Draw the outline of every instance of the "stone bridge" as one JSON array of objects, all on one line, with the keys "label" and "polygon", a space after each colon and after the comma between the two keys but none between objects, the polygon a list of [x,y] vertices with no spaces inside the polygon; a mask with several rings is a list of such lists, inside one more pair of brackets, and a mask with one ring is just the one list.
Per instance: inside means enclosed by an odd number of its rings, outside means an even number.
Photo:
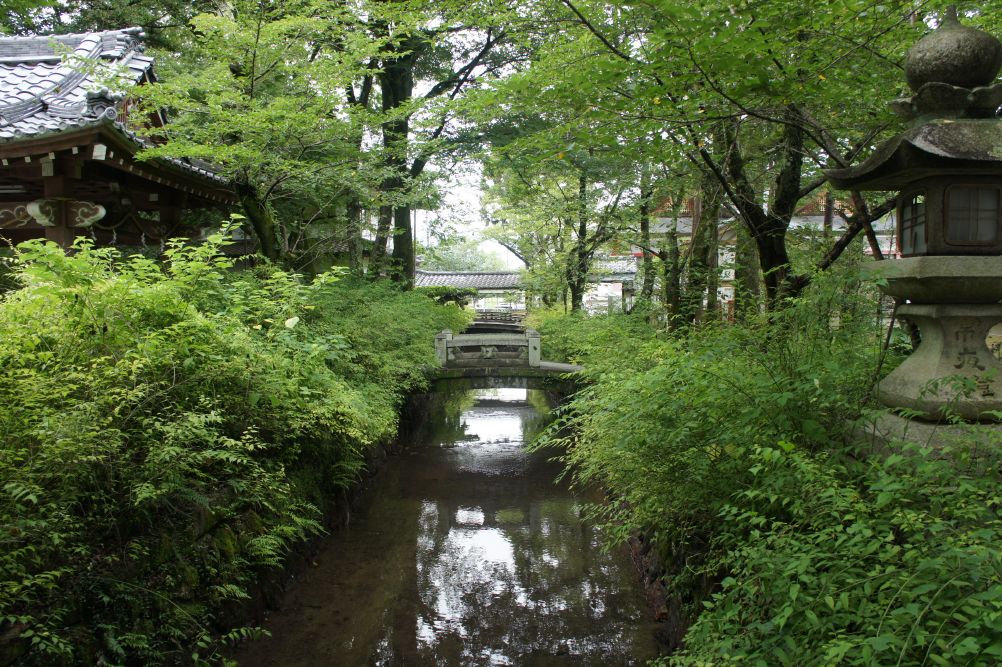
[{"label": "stone bridge", "polygon": [[438,387],[445,383],[462,389],[493,388],[520,388],[548,390],[567,394],[574,390],[575,380],[568,376],[584,369],[580,366],[541,360],[541,336],[534,330],[528,329],[521,333],[468,333],[455,335],[448,329],[436,335],[436,355],[442,367],[432,370],[432,379]]}]

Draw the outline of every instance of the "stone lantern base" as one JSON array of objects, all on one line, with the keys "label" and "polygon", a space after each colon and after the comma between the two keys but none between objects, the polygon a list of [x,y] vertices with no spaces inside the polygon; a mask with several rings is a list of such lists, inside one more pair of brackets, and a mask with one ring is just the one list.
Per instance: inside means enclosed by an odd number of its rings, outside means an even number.
[{"label": "stone lantern base", "polygon": [[[847,439],[847,443],[867,447],[870,454],[886,455],[901,451],[900,446],[905,443],[912,443],[935,450],[954,449],[958,447],[968,448],[973,444],[976,449],[995,450],[1002,448],[1002,424],[968,423],[951,424],[947,423],[934,423],[908,419],[892,413],[881,414],[866,422],[854,424]],[[975,450],[971,454],[978,455]]]},{"label": "stone lantern base", "polygon": [[916,324],[920,330],[922,341],[916,351],[878,385],[878,399],[887,406],[913,409],[922,412],[927,418],[936,419],[950,412],[967,420],[1000,421],[984,412],[1002,410],[1002,365],[987,347],[986,340],[989,330],[1002,321],[1002,304],[977,304],[931,305],[907,304],[898,309],[899,316]]},{"label": "stone lantern base", "polygon": [[1002,411],[1002,364],[990,351],[986,341],[989,330],[1002,321],[1002,257],[925,256],[876,263],[867,271],[871,276],[885,280],[880,289],[887,294],[909,302],[897,309],[898,316],[915,324],[920,330],[922,342],[912,355],[878,385],[878,398],[886,407],[916,410],[927,420],[937,420],[951,413],[970,421],[1002,421],[986,411]]}]

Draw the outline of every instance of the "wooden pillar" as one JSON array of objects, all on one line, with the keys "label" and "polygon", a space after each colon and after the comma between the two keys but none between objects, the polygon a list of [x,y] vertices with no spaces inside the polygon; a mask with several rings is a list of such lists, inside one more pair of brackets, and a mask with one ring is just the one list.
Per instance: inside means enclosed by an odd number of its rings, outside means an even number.
[{"label": "wooden pillar", "polygon": [[45,235],[46,239],[55,243],[65,249],[69,249],[72,245],[76,235],[75,230],[64,224],[50,226],[45,227]]}]

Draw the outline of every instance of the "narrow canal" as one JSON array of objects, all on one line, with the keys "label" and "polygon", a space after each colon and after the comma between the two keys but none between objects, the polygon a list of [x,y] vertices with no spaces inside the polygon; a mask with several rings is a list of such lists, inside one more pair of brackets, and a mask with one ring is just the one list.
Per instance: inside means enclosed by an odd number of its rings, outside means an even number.
[{"label": "narrow canal", "polygon": [[602,551],[599,533],[582,520],[582,499],[555,481],[561,466],[549,460],[554,453],[526,453],[521,446],[543,419],[526,390],[495,390],[457,395],[426,435],[384,465],[348,528],[328,540],[315,567],[301,577],[266,623],[273,636],[245,648],[237,657],[242,667],[316,665],[641,665],[656,655],[656,643],[639,582],[625,550]]}]

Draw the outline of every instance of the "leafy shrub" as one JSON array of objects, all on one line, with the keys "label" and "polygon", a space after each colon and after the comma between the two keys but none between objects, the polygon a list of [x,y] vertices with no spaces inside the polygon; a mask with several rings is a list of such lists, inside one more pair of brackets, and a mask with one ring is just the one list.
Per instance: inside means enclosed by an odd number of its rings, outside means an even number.
[{"label": "leafy shrub", "polygon": [[471,300],[475,299],[478,294],[478,290],[474,288],[460,288],[445,286],[416,287],[416,291],[435,299],[438,303],[445,304],[451,302],[455,303],[462,307],[467,306]]},{"label": "leafy shrub", "polygon": [[421,368],[434,362],[432,338],[440,328],[462,326],[465,317],[455,306],[443,307],[420,295],[342,284],[326,274],[308,284],[278,270],[235,271],[218,252],[221,236],[201,246],[173,245],[165,266],[80,242],[70,256],[51,243],[29,242],[20,246],[16,277],[23,288],[4,295],[0,311],[0,609],[0,655],[29,664],[149,664],[214,650],[213,636],[225,632],[224,611],[248,595],[248,587],[263,571],[280,563],[291,544],[321,530],[319,505],[357,479],[367,448],[395,433],[398,400],[422,380]]},{"label": "leafy shrub", "polygon": [[824,459],[816,460],[784,442],[780,447],[745,450],[755,480],[723,507],[717,547],[726,550],[723,562],[730,572],[687,636],[688,649],[671,664],[868,665],[997,665],[1002,659],[1002,556],[997,545],[1002,538],[997,477],[999,460],[995,454],[990,469],[947,458],[945,453],[909,446],[900,453],[837,466]]},{"label": "leafy shrub", "polygon": [[813,450],[821,450],[840,437],[843,429],[856,414],[876,366],[879,333],[867,318],[853,316],[854,308],[844,307],[834,295],[841,293],[841,286],[821,284],[795,308],[744,326],[713,325],[682,336],[655,333],[643,319],[623,314],[591,318],[546,316],[536,321],[548,351],[585,365],[589,386],[575,396],[559,429],[550,430],[554,440],[567,448],[567,458],[580,482],[600,481],[625,503],[605,510],[614,513],[617,534],[639,529],[663,536],[662,543],[682,538],[714,516],[749,475],[743,457],[734,455],[738,447],[774,444],[781,440],[796,441]]},{"label": "leafy shrub", "polygon": [[[999,551],[998,456],[981,448],[975,459],[961,441],[954,457],[915,448],[887,457],[858,458],[845,439],[870,394],[882,337],[872,319],[876,302],[845,278],[823,278],[787,310],[746,325],[705,327],[682,336],[653,332],[629,315],[586,319],[544,314],[535,319],[550,352],[583,363],[590,381],[538,445],[562,444],[577,484],[601,483],[614,501],[593,511],[616,541],[638,532],[648,537],[665,568],[664,583],[691,623],[682,651],[662,662],[675,665],[765,665],[998,664],[1002,646],[1002,586]],[[898,362],[892,352],[884,371]]]}]

